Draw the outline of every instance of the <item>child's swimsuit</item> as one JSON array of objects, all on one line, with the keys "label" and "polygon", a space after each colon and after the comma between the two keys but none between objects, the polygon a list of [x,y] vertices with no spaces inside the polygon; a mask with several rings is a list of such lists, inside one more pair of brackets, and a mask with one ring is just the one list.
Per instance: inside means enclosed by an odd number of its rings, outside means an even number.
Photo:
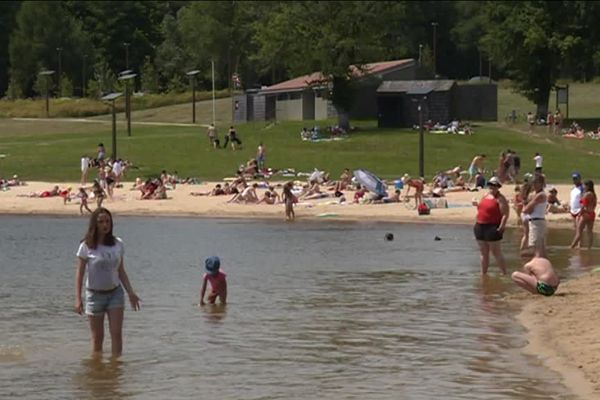
[{"label": "child's swimsuit", "polygon": [[538,293],[545,296],[551,296],[555,293],[556,289],[556,288],[542,281],[538,281],[537,284],[536,288]]}]

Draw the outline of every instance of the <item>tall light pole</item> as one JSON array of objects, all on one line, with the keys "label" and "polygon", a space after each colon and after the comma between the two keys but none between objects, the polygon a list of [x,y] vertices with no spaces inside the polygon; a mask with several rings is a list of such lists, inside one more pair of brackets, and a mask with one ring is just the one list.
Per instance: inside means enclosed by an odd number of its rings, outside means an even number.
[{"label": "tall light pole", "polygon": [[126,42],[123,42],[123,46],[125,47],[125,60],[126,68],[124,69],[128,70],[129,68],[129,49],[130,43]]},{"label": "tall light pole", "polygon": [[50,70],[43,70],[38,73],[38,75],[43,76],[45,76],[45,94],[46,118],[50,117],[49,116],[49,77],[56,71]]},{"label": "tall light pole", "polygon": [[422,54],[423,44],[419,44],[419,53],[418,62],[419,68],[422,64]]},{"label": "tall light pole", "polygon": [[131,94],[129,88],[129,81],[136,77],[138,75],[129,70],[127,70],[120,73],[118,80],[125,82],[125,100],[127,124],[127,128],[128,136],[131,136]]},{"label": "tall light pole", "polygon": [[57,47],[56,50],[58,54],[58,93],[57,97],[62,97],[62,59],[61,55],[63,48],[61,47]]},{"label": "tall light pole", "polygon": [[215,121],[216,110],[215,103],[215,69],[214,60],[211,60],[212,72],[212,118],[213,126],[214,126],[216,122]]},{"label": "tall light pole", "polygon": [[431,24],[433,27],[433,47],[432,45],[433,53],[433,66],[434,80],[437,76],[437,72],[436,61],[437,61],[436,56],[437,39],[436,38],[437,30],[437,26],[440,25],[436,22],[432,22]]},{"label": "tall light pole", "polygon": [[193,70],[186,73],[186,75],[190,77],[192,86],[192,92],[193,96],[192,101],[192,121],[195,125],[196,121],[196,108],[195,101],[196,103],[195,92],[195,85],[196,75],[201,71],[197,70]]},{"label": "tall light pole", "polygon": [[123,94],[121,93],[111,93],[103,97],[100,99],[107,101],[111,101],[112,109],[112,159],[115,160],[117,159],[117,147],[116,124],[116,117],[115,104],[115,100]]},{"label": "tall light pole", "polygon": [[424,172],[424,137],[423,120],[422,99],[420,99],[418,104],[419,124],[419,174],[421,178],[424,178],[425,173]]}]

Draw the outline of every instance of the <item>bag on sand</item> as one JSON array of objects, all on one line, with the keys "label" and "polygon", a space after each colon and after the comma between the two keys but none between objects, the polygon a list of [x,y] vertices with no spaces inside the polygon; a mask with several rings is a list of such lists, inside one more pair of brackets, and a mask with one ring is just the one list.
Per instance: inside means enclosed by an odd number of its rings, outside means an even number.
[{"label": "bag on sand", "polygon": [[418,209],[418,215],[429,215],[430,213],[430,208],[427,204],[423,203],[422,203],[418,206],[417,211]]}]

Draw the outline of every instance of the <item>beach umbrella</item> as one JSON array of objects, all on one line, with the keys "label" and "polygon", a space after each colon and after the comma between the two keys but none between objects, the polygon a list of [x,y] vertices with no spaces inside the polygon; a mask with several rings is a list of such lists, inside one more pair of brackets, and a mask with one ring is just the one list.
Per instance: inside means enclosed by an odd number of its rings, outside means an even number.
[{"label": "beach umbrella", "polygon": [[309,182],[313,181],[317,181],[318,183],[322,183],[323,179],[324,172],[319,170],[315,168],[314,172],[309,176]]},{"label": "beach umbrella", "polygon": [[384,197],[387,193],[387,185],[378,177],[372,173],[366,170],[362,169],[358,169],[353,172],[356,181],[368,190],[377,194]]}]

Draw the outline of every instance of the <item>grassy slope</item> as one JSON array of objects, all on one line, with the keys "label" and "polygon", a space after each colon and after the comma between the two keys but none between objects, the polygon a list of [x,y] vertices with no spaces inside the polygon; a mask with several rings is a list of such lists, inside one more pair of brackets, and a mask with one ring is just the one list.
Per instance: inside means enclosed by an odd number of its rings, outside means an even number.
[{"label": "grassy slope", "polygon": [[[215,150],[209,147],[204,127],[135,127],[132,137],[127,138],[121,124],[118,142],[119,155],[131,160],[141,168],[129,177],[156,175],[161,169],[178,170],[180,176],[195,176],[205,179],[215,179],[233,175],[237,165],[253,156],[259,142],[264,141],[268,150],[268,165],[278,168],[292,167],[302,171],[310,171],[316,167],[339,174],[343,168],[366,168],[386,178],[398,177],[407,172],[415,176],[418,171],[418,136],[415,132],[390,129],[376,129],[373,123],[363,123],[360,130],[352,134],[349,140],[338,142],[307,143],[298,138],[303,122],[286,122],[267,127],[263,124],[239,125],[238,130],[245,147],[241,151]],[[474,153],[483,152],[489,155],[488,168],[496,167],[498,153],[508,148],[515,149],[522,155],[524,171],[533,169],[531,158],[536,150],[544,154],[546,171],[553,181],[568,181],[571,170],[578,169],[586,176],[593,176],[600,147],[600,141],[576,141],[542,135],[535,137],[491,126],[476,127],[476,134],[470,137],[449,135],[428,135],[426,139],[426,172],[429,177],[438,169],[446,169],[458,165],[466,167]],[[9,127],[0,127],[0,152],[9,155],[0,161],[0,175],[8,176],[17,173],[25,179],[57,180],[77,180],[79,159],[83,153],[94,154],[98,141],[105,142],[110,153],[111,134],[109,125],[79,125],[81,130],[74,129],[69,133],[44,132],[43,122],[33,122],[27,135],[16,133]]]}]

